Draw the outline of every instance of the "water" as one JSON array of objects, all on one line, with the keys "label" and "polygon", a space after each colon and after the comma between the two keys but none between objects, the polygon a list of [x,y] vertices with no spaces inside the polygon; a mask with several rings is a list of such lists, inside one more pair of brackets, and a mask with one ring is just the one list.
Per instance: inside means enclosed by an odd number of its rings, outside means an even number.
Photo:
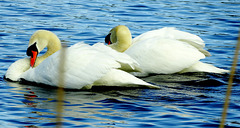
[{"label": "water", "polygon": [[[165,1],[155,0],[141,0],[137,2],[129,0],[113,0],[109,1],[93,0],[84,0],[80,1],[74,0],[63,1],[59,0],[43,0],[39,1],[17,0],[2,0],[0,4],[0,75],[0,127],[55,127],[56,103],[56,89],[20,83],[15,83],[9,82],[3,79],[5,73],[10,64],[19,59],[27,56],[25,54],[30,36],[38,29],[45,29],[50,30],[57,34],[61,40],[69,46],[75,43],[82,41],[91,44],[98,42],[104,42],[104,38],[112,27],[120,24],[127,25],[130,29],[134,37],[144,32],[166,26],[171,27],[176,27],[180,30],[189,32],[200,36],[206,42],[206,49],[213,55],[203,60],[203,61],[225,69],[230,69],[234,52],[237,37],[240,24],[240,12],[239,14],[240,2],[237,0],[220,1],[206,0],[199,0],[195,2],[188,0]],[[162,75],[151,76],[143,79],[148,82],[158,85],[161,89],[157,90],[149,89],[117,89],[97,88],[87,91],[83,91],[69,90],[65,91],[63,122],[63,127],[110,127],[114,128],[127,127],[175,127],[182,128],[203,127],[214,128],[218,127],[221,116],[222,108],[225,94],[228,75],[209,74],[203,73],[192,73],[190,74]],[[226,127],[240,127],[240,103],[239,94],[240,88],[239,84],[240,80],[239,70],[239,66],[235,77],[230,106],[228,112],[226,123]]]}]

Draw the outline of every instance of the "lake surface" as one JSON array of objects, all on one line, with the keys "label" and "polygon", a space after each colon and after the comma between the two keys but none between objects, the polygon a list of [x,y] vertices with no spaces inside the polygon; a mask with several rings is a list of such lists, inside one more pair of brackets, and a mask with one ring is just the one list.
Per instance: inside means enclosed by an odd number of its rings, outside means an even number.
[{"label": "lake surface", "polygon": [[[61,41],[69,46],[75,43],[82,41],[91,44],[98,42],[104,42],[104,38],[112,27],[120,24],[127,25],[130,29],[134,38],[144,32],[164,27],[175,27],[180,30],[189,32],[199,36],[206,42],[206,49],[213,55],[201,61],[209,63],[224,69],[230,69],[240,26],[240,0],[199,0],[195,2],[188,0],[164,1],[166,0],[141,0],[137,1],[125,0],[112,0],[108,1],[100,0],[67,0],[63,1],[59,0],[1,0],[0,3],[0,110],[0,127],[55,127],[56,118],[56,98],[57,90],[53,88],[41,87],[35,85],[15,83],[6,81],[3,77],[10,64],[19,59],[26,57],[26,51],[29,38],[36,30],[43,29],[50,30],[57,34]],[[114,89],[98,88],[86,91],[68,90],[65,91],[63,123],[63,127],[108,127],[113,128],[128,127],[166,127],[189,128],[214,128],[218,127],[220,120],[227,86],[228,74],[188,73],[189,74],[158,75],[142,78],[146,81],[154,84],[162,88],[157,90],[153,89]],[[232,90],[231,100],[229,108],[225,127],[232,128],[240,127],[240,70],[238,65]]]}]

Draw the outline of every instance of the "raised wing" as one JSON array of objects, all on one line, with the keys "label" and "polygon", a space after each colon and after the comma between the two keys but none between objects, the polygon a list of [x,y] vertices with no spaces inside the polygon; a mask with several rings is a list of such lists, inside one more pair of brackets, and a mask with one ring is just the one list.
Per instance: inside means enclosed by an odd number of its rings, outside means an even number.
[{"label": "raised wing", "polygon": [[173,27],[165,27],[163,28],[146,32],[140,35],[133,39],[133,44],[135,44],[135,43],[149,39],[155,38],[162,39],[169,39],[182,41],[178,43],[184,42],[187,43],[192,46],[199,50],[201,52],[206,56],[211,56],[211,54],[207,51],[203,49],[205,46],[204,41],[198,36],[187,32],[181,31],[178,30]]}]

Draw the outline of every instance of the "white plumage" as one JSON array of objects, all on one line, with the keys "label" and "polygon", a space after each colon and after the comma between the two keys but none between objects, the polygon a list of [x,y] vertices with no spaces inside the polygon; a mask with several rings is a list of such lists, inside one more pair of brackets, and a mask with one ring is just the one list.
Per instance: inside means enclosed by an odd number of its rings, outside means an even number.
[{"label": "white plumage", "polygon": [[[120,82],[122,86],[128,86],[128,84],[134,84],[138,86],[137,84],[150,85],[135,77],[133,79],[129,79],[129,81],[121,81],[122,74],[112,72],[121,68],[121,63],[128,64],[133,68],[138,65],[135,61],[125,54],[120,54],[116,52],[102,44],[98,43],[92,46],[82,43],[78,43],[66,49],[66,57],[64,71],[64,79],[65,81],[64,86],[67,88],[76,89],[80,89],[86,86],[91,87],[92,85],[113,86],[119,86]],[[60,53],[62,51],[59,51],[45,59],[38,67],[30,69],[22,74],[21,77],[29,81],[37,82],[38,83],[42,83],[55,86],[58,85],[59,79],[58,80],[59,75],[59,71]],[[125,72],[126,73],[123,75],[132,76]],[[104,82],[100,79],[103,77],[104,78]],[[109,72],[111,75],[106,76]],[[93,82],[97,81],[96,84]]]},{"label": "white plumage", "polygon": [[[138,63],[126,54],[115,51],[101,43],[97,43],[93,46],[83,43],[78,43],[65,49],[65,63],[63,68],[64,82],[64,87],[71,89],[80,89],[85,88],[89,89],[93,86],[112,86],[135,87],[140,87],[138,86],[153,88],[158,88],[158,87],[147,83],[120,69],[122,66],[127,67],[129,71],[137,70]],[[30,60],[27,58],[17,61],[10,66],[7,72],[5,77],[11,80],[15,81],[19,81],[20,79],[24,79],[28,81],[50,85],[57,86],[59,81],[59,64],[61,56],[60,56],[61,49],[51,55],[45,59],[37,66],[31,69],[29,65]],[[37,47],[40,47],[40,42],[37,42]],[[29,43],[30,47],[34,43]],[[19,68],[24,69],[24,70],[19,71]],[[18,72],[16,76],[16,72]]]},{"label": "white plumage", "polygon": [[218,68],[212,65],[200,62],[200,60],[205,58],[206,56],[210,56],[209,52],[203,49],[205,45],[202,39],[195,35],[185,32],[174,29],[176,28],[166,27],[161,29],[155,30],[150,31],[142,34],[131,40],[131,34],[129,30],[126,26],[120,25],[110,30],[110,35],[105,38],[110,37],[110,40],[113,44],[109,46],[120,52],[124,52],[137,61],[140,65],[141,73],[134,73],[135,75],[140,76],[145,76],[152,73],[159,74],[167,74],[189,72],[204,72],[223,73],[229,71],[222,69]]}]

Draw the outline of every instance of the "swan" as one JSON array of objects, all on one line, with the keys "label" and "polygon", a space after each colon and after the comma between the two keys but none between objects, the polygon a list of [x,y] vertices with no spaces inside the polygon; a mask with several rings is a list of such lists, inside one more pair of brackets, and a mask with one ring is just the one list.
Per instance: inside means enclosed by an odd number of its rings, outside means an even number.
[{"label": "swan", "polygon": [[206,63],[200,62],[200,59],[204,59],[206,57],[211,55],[209,52],[203,49],[205,46],[204,41],[199,37],[193,34],[177,30],[171,27],[165,27],[161,29],[154,30],[146,32],[132,39],[131,33],[128,27],[123,25],[118,25],[110,30],[109,34],[105,38],[105,43],[108,43],[111,48],[119,52],[123,52],[127,54],[134,59],[140,64],[140,69],[143,71],[134,73],[134,75],[139,76],[146,76],[150,74],[171,74],[175,73],[196,72],[200,72],[223,73],[228,72],[227,70],[221,69],[214,66]]},{"label": "swan", "polygon": [[[90,89],[94,86],[109,86],[132,87],[138,87],[159,88],[159,87],[145,82],[126,72],[121,70],[121,68],[127,69],[129,71],[138,70],[138,63],[130,57],[124,53],[120,53],[108,47],[102,43],[97,43],[91,46],[82,42],[81,42],[70,46],[72,47],[65,48],[65,57],[63,70],[64,80],[64,88],[73,89]],[[58,86],[59,79],[59,69],[62,49],[61,42],[57,36],[53,33],[49,31],[45,30],[38,30],[31,36],[27,51],[27,55],[31,57],[18,60],[12,64],[10,66],[5,74],[5,78],[12,81],[20,81],[23,79],[27,81],[39,83],[54,86]],[[46,53],[39,57],[36,56],[46,47],[47,47]]]}]

